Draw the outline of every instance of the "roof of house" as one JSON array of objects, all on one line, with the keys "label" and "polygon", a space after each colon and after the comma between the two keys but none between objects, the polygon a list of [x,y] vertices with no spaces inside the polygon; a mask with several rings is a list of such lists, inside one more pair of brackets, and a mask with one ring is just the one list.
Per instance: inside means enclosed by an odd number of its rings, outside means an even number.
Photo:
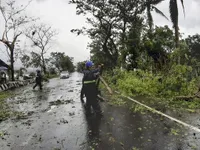
[{"label": "roof of house", "polygon": [[0,67],[4,67],[9,68],[9,67],[5,62],[0,59]]}]

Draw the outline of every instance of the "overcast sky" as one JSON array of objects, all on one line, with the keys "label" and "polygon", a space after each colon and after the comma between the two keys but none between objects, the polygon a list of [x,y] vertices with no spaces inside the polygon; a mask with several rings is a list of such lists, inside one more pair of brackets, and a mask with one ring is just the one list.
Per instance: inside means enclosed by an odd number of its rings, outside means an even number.
[{"label": "overcast sky", "polygon": [[[76,62],[85,60],[89,58],[89,50],[86,49],[87,45],[90,40],[85,36],[77,36],[69,31],[74,28],[80,28],[85,25],[86,25],[84,17],[76,15],[75,5],[68,5],[69,0],[34,0],[31,4],[26,11],[29,15],[42,18],[39,20],[52,26],[59,31],[59,35],[56,37],[57,41],[54,47],[49,52],[53,51],[57,51],[64,52],[69,56],[74,57],[75,61]],[[185,35],[192,34],[200,33],[200,16],[199,18],[200,10],[200,0],[185,0],[185,6],[186,16],[185,19],[179,2],[179,20],[180,32],[184,33]],[[160,16],[154,13],[153,12],[154,24],[163,26],[167,24],[170,28],[172,26],[171,22]],[[157,6],[161,10],[169,17],[169,0],[164,0],[166,1]],[[17,0],[17,3],[23,3],[29,0]],[[6,60],[5,55],[1,55],[1,59]],[[4,51],[3,45],[0,44],[1,51]],[[0,27],[2,27],[1,22],[2,18],[0,18]],[[2,34],[2,30],[0,29],[0,37]],[[3,0],[1,1],[7,1]]]}]

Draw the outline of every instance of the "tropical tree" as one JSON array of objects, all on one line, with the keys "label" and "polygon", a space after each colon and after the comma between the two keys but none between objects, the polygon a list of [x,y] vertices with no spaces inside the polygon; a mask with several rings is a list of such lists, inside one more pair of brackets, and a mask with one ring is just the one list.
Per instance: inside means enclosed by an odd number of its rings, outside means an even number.
[{"label": "tropical tree", "polygon": [[141,43],[143,27],[144,27],[143,22],[143,18],[138,17],[136,22],[135,22],[132,24],[130,29],[128,33],[127,39],[125,43],[125,44],[127,48],[125,56],[126,56],[125,61],[126,64],[127,62],[127,66],[125,63],[125,65],[128,70],[133,69],[138,67],[137,63],[137,59],[141,53],[142,47]]},{"label": "tropical tree", "polygon": [[51,55],[50,59],[50,63],[58,70],[59,70],[59,72],[63,71],[67,71],[72,72],[74,71],[73,58],[66,55],[64,54],[66,53],[56,52],[52,52]]},{"label": "tropical tree", "polygon": [[83,62],[78,62],[76,67],[78,72],[82,72],[85,68],[85,65],[86,61],[81,61]]},{"label": "tropical tree", "polygon": [[196,60],[200,60],[200,50],[199,52],[200,48],[200,35],[199,34],[195,34],[197,35],[189,36],[185,39],[189,49],[189,55],[193,58],[198,59]]},{"label": "tropical tree", "polygon": [[166,65],[168,64],[169,60],[169,56],[173,51],[174,47],[175,48],[173,32],[168,26],[160,27],[158,27],[156,26],[152,33],[152,39],[150,40],[148,39],[148,35],[144,36],[144,40],[143,41],[144,45],[144,49],[145,49],[149,57],[151,57],[153,60],[153,64],[155,71],[159,71],[164,70]]},{"label": "tropical tree", "polygon": [[[174,30],[175,32],[175,36],[176,48],[180,47],[179,46],[179,24],[178,20],[179,22],[178,18],[179,20],[178,15],[179,15],[178,10],[178,0],[170,0],[169,7],[171,22],[172,20]],[[184,16],[185,14],[184,1],[182,0],[180,0],[183,8]]]},{"label": "tropical tree", "polygon": [[135,17],[143,13],[144,7],[143,9],[144,4],[143,0],[113,0],[106,1],[86,0],[71,0],[70,3],[72,4],[76,4],[77,15],[83,14],[81,15],[89,14],[87,20],[87,21],[91,28],[83,28],[84,30],[73,29],[72,32],[76,32],[78,35],[82,33],[86,33],[91,38],[92,42],[90,43],[91,53],[94,57],[92,59],[99,59],[95,55],[97,54],[106,61],[105,64],[109,64],[109,67],[113,68],[117,65],[121,65],[124,64],[127,49],[125,43],[127,39],[127,33],[131,26],[131,24],[135,22]]},{"label": "tropical tree", "polygon": [[154,11],[164,17],[168,20],[168,19],[163,12],[156,7],[156,5],[157,5],[164,1],[165,0],[146,0],[145,6],[147,15],[147,20],[150,30],[151,31],[152,31],[153,23],[153,18],[151,12],[152,11]]},{"label": "tropical tree", "polygon": [[25,54],[21,56],[20,59],[24,67],[27,68],[30,66],[30,56],[29,56]]}]

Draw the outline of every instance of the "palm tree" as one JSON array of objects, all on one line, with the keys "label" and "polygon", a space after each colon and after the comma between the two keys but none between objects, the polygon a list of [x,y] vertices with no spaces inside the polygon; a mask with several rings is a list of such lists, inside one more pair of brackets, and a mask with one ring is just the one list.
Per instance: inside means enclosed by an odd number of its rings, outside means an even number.
[{"label": "palm tree", "polygon": [[[173,24],[173,27],[175,31],[175,38],[176,48],[180,47],[179,46],[179,33],[178,18],[178,7],[177,0],[170,0],[169,7],[170,13],[170,17]],[[183,8],[184,15],[185,15],[185,11],[184,4],[183,0],[180,0]]]},{"label": "palm tree", "polygon": [[150,29],[150,33],[152,31],[153,23],[153,18],[151,12],[152,11],[154,11],[164,17],[168,20],[168,19],[164,14],[163,12],[159,10],[156,6],[157,5],[163,1],[165,0],[146,0],[145,6],[146,8],[148,23]]}]

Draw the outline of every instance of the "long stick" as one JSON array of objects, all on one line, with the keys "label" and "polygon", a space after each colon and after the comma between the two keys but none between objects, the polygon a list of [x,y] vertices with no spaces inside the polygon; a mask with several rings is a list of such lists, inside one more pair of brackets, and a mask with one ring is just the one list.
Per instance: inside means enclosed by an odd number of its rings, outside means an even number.
[{"label": "long stick", "polygon": [[106,82],[100,75],[99,77],[100,79],[106,87],[110,94],[114,94],[113,93],[111,89]]},{"label": "long stick", "polygon": [[[96,86],[97,84],[97,90],[99,87],[100,79],[98,77],[97,81]],[[100,70],[100,77],[102,75],[103,71],[103,65]]]},{"label": "long stick", "polygon": [[102,97],[103,96],[98,95],[97,94],[98,99],[102,102],[106,101],[107,100]]}]

